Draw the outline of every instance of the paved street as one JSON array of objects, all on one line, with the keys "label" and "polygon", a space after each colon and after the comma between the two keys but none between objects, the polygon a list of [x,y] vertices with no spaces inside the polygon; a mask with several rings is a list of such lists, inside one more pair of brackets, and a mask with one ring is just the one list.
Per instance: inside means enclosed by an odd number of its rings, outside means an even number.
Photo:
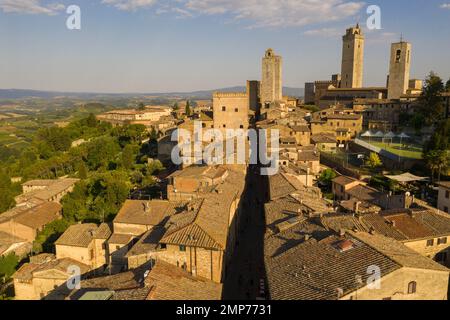
[{"label": "paved street", "polygon": [[240,232],[238,236],[238,243],[233,256],[232,263],[229,267],[228,274],[224,284],[224,299],[250,300],[254,300],[259,296],[260,286],[260,280],[265,278],[263,253],[264,217],[264,211],[263,211],[267,186],[266,177],[260,176],[258,167],[251,166],[248,173],[247,180],[247,186],[243,201],[244,208],[241,220]]}]

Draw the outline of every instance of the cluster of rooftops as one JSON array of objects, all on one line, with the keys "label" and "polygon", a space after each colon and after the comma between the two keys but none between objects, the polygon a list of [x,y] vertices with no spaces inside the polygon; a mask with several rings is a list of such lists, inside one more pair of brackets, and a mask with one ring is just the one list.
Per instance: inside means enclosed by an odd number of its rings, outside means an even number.
[{"label": "cluster of rooftops", "polygon": [[[320,190],[302,185],[284,173],[280,173],[269,179],[270,191],[270,201],[265,204],[266,230],[264,240],[264,256],[268,287],[271,299],[282,300],[329,300],[349,298],[366,285],[369,276],[367,270],[372,266],[380,266],[381,278],[403,268],[427,270],[448,273],[449,269],[430,258],[413,249],[416,243],[421,242],[445,245],[450,234],[450,217],[423,203],[414,203],[408,208],[384,210],[378,206],[378,211],[367,213],[361,211],[355,212],[354,207],[347,211],[337,210],[332,203],[322,198]],[[349,201],[372,203],[376,201],[375,189],[357,184],[361,192],[355,192]],[[334,181],[343,185],[355,182],[352,178],[341,176]]]}]

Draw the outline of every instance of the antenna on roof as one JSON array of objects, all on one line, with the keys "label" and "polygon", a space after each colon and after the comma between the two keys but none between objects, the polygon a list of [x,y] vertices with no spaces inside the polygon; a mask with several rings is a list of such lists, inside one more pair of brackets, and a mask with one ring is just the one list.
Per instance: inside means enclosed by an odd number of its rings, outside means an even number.
[{"label": "antenna on roof", "polygon": [[403,43],[403,33],[401,33],[400,38],[400,43]]}]

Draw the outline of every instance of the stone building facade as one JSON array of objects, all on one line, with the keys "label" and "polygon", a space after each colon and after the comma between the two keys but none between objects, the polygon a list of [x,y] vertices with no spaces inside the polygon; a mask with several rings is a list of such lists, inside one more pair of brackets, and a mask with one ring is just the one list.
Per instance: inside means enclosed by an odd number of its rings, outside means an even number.
[{"label": "stone building facade", "polygon": [[261,92],[261,103],[263,104],[270,103],[276,101],[281,101],[283,97],[282,76],[282,57],[274,54],[273,49],[268,49],[265,54],[262,60],[262,69]]},{"label": "stone building facade", "polygon": [[393,43],[391,47],[390,60],[390,66],[388,84],[388,99],[399,99],[402,95],[406,94],[409,87],[411,60],[411,43],[400,41],[402,42],[397,43]]},{"label": "stone building facade", "polygon": [[448,214],[450,213],[450,182],[442,182],[439,184],[438,201],[438,209]]},{"label": "stone building facade", "polygon": [[220,130],[224,136],[226,131],[226,130],[230,129],[234,130],[238,129],[247,130],[249,126],[249,102],[248,93],[231,93],[217,92],[213,94],[214,129]]},{"label": "stone building facade", "polygon": [[364,47],[365,39],[361,28],[358,26],[347,29],[346,33],[343,37],[342,66],[341,75],[342,78],[341,83],[341,88],[361,88],[363,85],[363,76],[364,54]]}]

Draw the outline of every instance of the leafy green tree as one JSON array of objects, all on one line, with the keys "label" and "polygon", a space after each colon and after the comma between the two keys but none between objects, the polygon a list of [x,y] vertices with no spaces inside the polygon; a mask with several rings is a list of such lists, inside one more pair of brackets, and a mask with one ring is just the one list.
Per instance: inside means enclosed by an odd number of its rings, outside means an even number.
[{"label": "leafy green tree", "polygon": [[122,152],[122,165],[125,169],[129,170],[133,167],[135,160],[136,154],[135,156],[134,147],[131,145],[126,145]]},{"label": "leafy green tree", "polygon": [[191,112],[190,103],[188,99],[186,102],[185,112],[186,116],[189,116],[187,117],[191,116]]},{"label": "leafy green tree", "polygon": [[93,113],[90,113],[86,120],[86,123],[88,127],[93,128],[97,127],[98,121]]},{"label": "leafy green tree", "polygon": [[140,171],[133,171],[130,176],[131,180],[132,183],[136,185],[141,185],[144,178],[144,176],[142,172]]},{"label": "leafy green tree", "polygon": [[5,282],[9,280],[16,270],[17,267],[19,263],[19,259],[15,254],[11,253],[3,257],[2,255],[0,258],[0,281],[6,280]]},{"label": "leafy green tree", "polygon": [[39,232],[33,244],[33,253],[37,254],[42,252],[53,253],[54,251],[54,243],[69,227],[72,223],[65,219],[59,219],[61,220],[56,220],[46,225],[43,230]]},{"label": "leafy green tree", "polygon": [[151,175],[147,175],[142,178],[141,185],[143,187],[151,187],[155,185],[156,183],[155,177]]},{"label": "leafy green tree", "polygon": [[157,141],[158,137],[158,133],[156,129],[154,128],[156,127],[152,127],[152,129],[150,133],[150,140],[153,141]]},{"label": "leafy green tree", "polygon": [[83,181],[77,184],[72,192],[64,197],[62,201],[64,219],[71,222],[94,222],[111,221],[117,213],[125,200],[127,199],[132,185],[128,182],[128,176],[118,171],[93,175],[92,178]]},{"label": "leafy green tree", "polygon": [[143,102],[139,102],[138,105],[138,110],[142,111],[145,110],[145,104]]},{"label": "leafy green tree", "polygon": [[449,167],[449,152],[446,150],[431,150],[424,155],[424,161],[425,159],[427,165],[430,169],[431,171],[431,177],[434,182],[434,180],[436,171],[438,174],[438,181],[440,181],[441,171]]},{"label": "leafy green tree", "polygon": [[421,132],[426,120],[422,114],[418,113],[417,113],[413,115],[411,119],[411,124],[414,128],[417,135],[420,135]]},{"label": "leafy green tree", "polygon": [[81,159],[77,166],[78,176],[78,178],[83,179],[87,179],[88,177],[88,169],[84,161],[82,160]]},{"label": "leafy green tree", "polygon": [[120,146],[123,147],[128,144],[139,144],[147,135],[147,128],[143,125],[138,125],[134,124],[132,125],[128,125],[117,127],[113,129],[111,134],[118,139]]},{"label": "leafy green tree", "polygon": [[369,185],[377,189],[378,189],[386,191],[391,191],[396,192],[399,188],[399,183],[386,177],[382,175],[378,175],[374,174],[370,179]]},{"label": "leafy green tree", "polygon": [[331,169],[325,169],[321,174],[319,178],[319,181],[323,184],[329,186],[331,185],[333,179],[336,178],[337,175],[335,171]]},{"label": "leafy green tree", "polygon": [[24,150],[19,160],[19,166],[22,168],[28,167],[35,163],[38,160],[36,154],[37,152],[31,148],[27,148],[29,149]]},{"label": "leafy green tree", "polygon": [[106,168],[109,164],[111,162],[115,160],[116,155],[120,152],[120,148],[115,139],[110,137],[101,137],[89,143],[87,152],[88,152],[86,160],[88,165],[91,170],[96,170],[102,167]]},{"label": "leafy green tree", "polygon": [[175,111],[179,110],[179,106],[177,102],[175,102],[173,106],[173,110]]},{"label": "leafy green tree", "polygon": [[442,119],[444,111],[444,106],[443,99],[441,95],[444,90],[444,85],[442,80],[435,72],[430,72],[430,73],[425,82],[424,86],[423,91],[419,100],[420,104],[419,112],[423,115],[426,121],[429,125],[433,124]]},{"label": "leafy green tree", "polygon": [[378,154],[373,152],[371,152],[368,159],[367,158],[366,165],[369,167],[373,169],[377,168],[378,167],[382,166],[382,162]]},{"label": "leafy green tree", "polygon": [[424,154],[430,151],[437,150],[450,150],[450,119],[447,119],[441,122],[440,122],[435,131],[428,142],[424,146]]},{"label": "leafy green tree", "polygon": [[162,171],[165,169],[162,163],[158,160],[154,160],[148,164],[147,169],[146,175],[153,175]]},{"label": "leafy green tree", "polygon": [[38,131],[36,137],[38,145],[42,142],[45,146],[40,147],[48,153],[48,151],[54,152],[59,151],[67,151],[71,146],[71,138],[69,135],[68,131],[63,128],[55,127],[48,128],[43,128]]},{"label": "leafy green tree", "polygon": [[12,185],[10,177],[7,174],[0,170],[0,214],[3,212],[8,210],[15,206],[14,193],[13,195],[12,189]]},{"label": "leafy green tree", "polygon": [[445,88],[447,92],[450,92],[450,79],[449,79],[446,84]]},{"label": "leafy green tree", "polygon": [[0,161],[5,162],[13,162],[20,155],[20,151],[14,148],[9,147],[0,145]]}]

